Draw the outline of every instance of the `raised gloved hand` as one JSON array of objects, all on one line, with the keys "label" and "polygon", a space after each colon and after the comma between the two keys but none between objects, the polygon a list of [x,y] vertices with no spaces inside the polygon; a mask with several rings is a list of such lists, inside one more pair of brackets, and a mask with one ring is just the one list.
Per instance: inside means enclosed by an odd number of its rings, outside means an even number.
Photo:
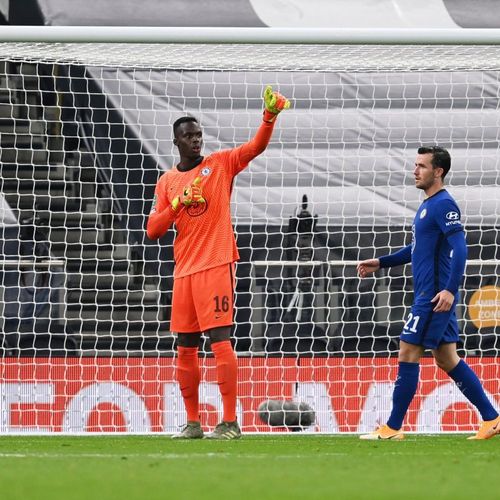
[{"label": "raised gloved hand", "polygon": [[200,185],[202,180],[200,177],[196,177],[191,185],[185,187],[181,195],[176,196],[173,200],[171,204],[173,210],[177,211],[180,206],[183,205],[187,207],[195,203],[204,203],[206,202],[202,194],[202,190]]},{"label": "raised gloved hand", "polygon": [[269,122],[273,122],[277,116],[282,110],[290,108],[290,101],[278,92],[276,91],[273,92],[272,88],[269,84],[265,89],[263,96],[265,108],[263,117],[264,121]]}]

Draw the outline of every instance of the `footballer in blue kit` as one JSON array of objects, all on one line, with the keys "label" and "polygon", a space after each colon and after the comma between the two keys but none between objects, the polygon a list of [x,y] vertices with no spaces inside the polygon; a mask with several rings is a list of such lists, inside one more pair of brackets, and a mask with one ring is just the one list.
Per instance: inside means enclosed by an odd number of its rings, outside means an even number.
[{"label": "footballer in blue kit", "polygon": [[456,345],[459,340],[459,332],[455,308],[459,298],[459,289],[464,273],[467,255],[467,248],[460,210],[452,196],[444,188],[444,179],[451,166],[451,158],[447,150],[438,146],[419,148],[413,173],[416,187],[424,191],[426,196],[416,213],[412,227],[412,240],[411,244],[392,254],[360,262],[357,267],[359,276],[363,278],[379,269],[412,263],[414,302],[403,327],[400,340],[398,375],[394,389],[392,411],[387,423],[371,433],[362,435],[360,439],[403,439],[402,427],[404,418],[417,389],[420,369],[420,359],[426,349],[430,349],[438,367],[444,370],[455,382],[457,386],[480,413],[483,421],[477,433],[468,439],[488,439],[500,433],[500,416],[487,397],[475,372],[458,356]]},{"label": "footballer in blue kit", "polygon": [[[401,339],[409,343],[420,345],[430,349],[437,348],[442,342],[459,342],[459,333],[455,307],[459,297],[459,287],[465,267],[467,250],[460,212],[456,202],[446,190],[442,189],[423,201],[416,214],[412,227],[412,242],[408,249],[403,249],[403,257],[409,259],[403,263],[411,262],[414,286],[414,303],[401,333]],[[434,300],[441,290],[447,290],[455,297],[449,311],[434,312]],[[393,264],[395,255],[379,258],[381,268],[399,265],[399,259]]]}]

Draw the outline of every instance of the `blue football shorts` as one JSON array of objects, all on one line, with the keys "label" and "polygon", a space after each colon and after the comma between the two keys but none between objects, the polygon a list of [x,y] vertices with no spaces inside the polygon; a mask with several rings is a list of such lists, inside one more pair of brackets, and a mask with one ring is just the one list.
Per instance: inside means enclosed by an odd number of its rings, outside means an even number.
[{"label": "blue football shorts", "polygon": [[433,312],[434,304],[429,302],[428,304],[413,304],[411,311],[408,315],[402,332],[399,339],[410,344],[420,345],[430,349],[435,349],[442,344],[458,342],[460,339],[455,304],[448,312]]}]

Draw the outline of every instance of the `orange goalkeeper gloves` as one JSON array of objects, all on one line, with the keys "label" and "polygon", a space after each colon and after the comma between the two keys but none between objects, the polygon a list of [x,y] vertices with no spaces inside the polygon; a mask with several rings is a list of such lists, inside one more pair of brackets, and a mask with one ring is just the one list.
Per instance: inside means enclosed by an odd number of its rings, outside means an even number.
[{"label": "orange goalkeeper gloves", "polygon": [[265,89],[263,96],[265,106],[263,119],[267,122],[273,122],[277,116],[282,110],[290,108],[290,101],[278,92],[272,90],[272,87],[268,85]]},{"label": "orange goalkeeper gloves", "polygon": [[171,206],[174,211],[177,211],[180,205],[189,206],[195,203],[206,203],[205,199],[203,198],[201,186],[201,177],[196,177],[191,185],[185,187],[181,195],[175,197],[172,202]]}]

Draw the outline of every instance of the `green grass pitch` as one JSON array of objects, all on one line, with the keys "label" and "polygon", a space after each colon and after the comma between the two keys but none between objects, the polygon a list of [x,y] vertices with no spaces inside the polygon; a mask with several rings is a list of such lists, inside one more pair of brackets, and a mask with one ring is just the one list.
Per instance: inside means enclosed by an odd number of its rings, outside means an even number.
[{"label": "green grass pitch", "polygon": [[0,496],[1,500],[62,499],[238,499],[421,499],[500,499],[500,437],[485,441],[467,441],[464,435],[427,436],[411,434],[402,442],[362,442],[355,436],[305,435],[248,435],[238,441],[216,442],[207,440],[173,441],[167,436],[4,436],[0,437]]}]

